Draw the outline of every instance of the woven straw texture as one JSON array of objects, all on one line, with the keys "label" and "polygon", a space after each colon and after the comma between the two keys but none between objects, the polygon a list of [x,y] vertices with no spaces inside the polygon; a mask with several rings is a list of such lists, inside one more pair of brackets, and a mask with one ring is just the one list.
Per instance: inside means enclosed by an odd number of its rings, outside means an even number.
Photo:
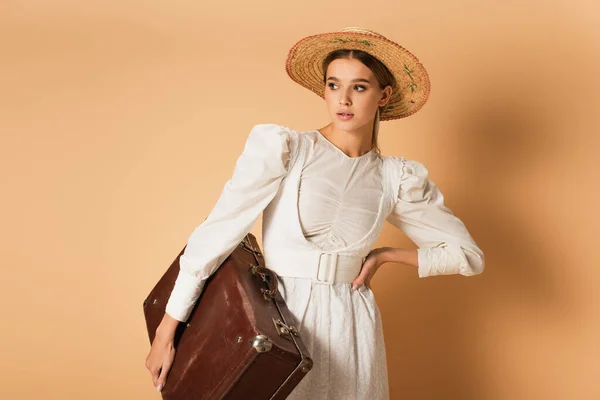
[{"label": "woven straw texture", "polygon": [[290,50],[286,62],[286,70],[291,79],[323,98],[325,86],[323,79],[322,61],[330,52],[340,49],[355,49],[365,51],[384,63],[396,79],[396,85],[393,89],[392,97],[380,116],[381,121],[397,119],[409,116],[420,110],[429,97],[430,89],[430,80],[427,72],[416,56],[398,44],[373,31],[355,27],[349,27],[337,32],[325,33],[306,37],[297,42]]}]

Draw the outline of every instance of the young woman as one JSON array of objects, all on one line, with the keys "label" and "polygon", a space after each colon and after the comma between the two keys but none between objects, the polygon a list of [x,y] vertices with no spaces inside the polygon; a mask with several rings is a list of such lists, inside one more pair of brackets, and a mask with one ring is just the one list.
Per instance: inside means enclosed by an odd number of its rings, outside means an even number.
[{"label": "young woman", "polygon": [[[293,80],[324,98],[331,122],[322,128],[303,132],[275,124],[260,124],[253,127],[232,176],[207,219],[195,229],[180,260],[181,269],[146,362],[158,391],[164,386],[175,355],[173,340],[176,325],[186,321],[208,278],[240,242],[263,212],[263,250],[266,266],[278,274],[279,288],[314,362],[313,368],[290,395],[290,399],[384,400],[389,398],[385,347],[380,314],[369,283],[380,266],[387,262],[403,263],[417,268],[419,277],[447,274],[475,275],[484,271],[484,256],[463,223],[444,204],[444,197],[429,176],[426,167],[417,161],[381,155],[377,145],[379,121],[406,117],[418,111],[428,99],[429,77],[417,58],[397,44],[372,31],[358,28],[347,28],[340,31],[311,36],[297,42],[289,52],[285,69]],[[417,244],[418,249],[373,248],[386,220],[398,228]]]}]

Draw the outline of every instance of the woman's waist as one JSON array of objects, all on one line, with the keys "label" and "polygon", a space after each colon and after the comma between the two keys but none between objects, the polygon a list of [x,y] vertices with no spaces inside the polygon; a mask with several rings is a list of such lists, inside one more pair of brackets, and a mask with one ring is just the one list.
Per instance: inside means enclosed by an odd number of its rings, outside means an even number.
[{"label": "woman's waist", "polygon": [[304,278],[311,279],[318,283],[330,284],[339,283],[352,283],[355,278],[359,275],[364,259],[360,256],[325,251],[318,249],[307,248],[303,249],[278,247],[270,247],[263,252],[265,260],[266,267],[272,270],[279,276]]}]

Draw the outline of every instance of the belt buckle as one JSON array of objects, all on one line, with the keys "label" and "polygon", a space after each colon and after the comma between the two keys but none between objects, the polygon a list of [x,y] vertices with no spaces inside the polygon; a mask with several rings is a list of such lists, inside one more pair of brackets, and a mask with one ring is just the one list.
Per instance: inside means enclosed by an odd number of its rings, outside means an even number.
[{"label": "belt buckle", "polygon": [[[318,263],[317,274],[316,279],[318,282],[325,283],[331,285],[334,283],[337,268],[338,254],[336,253],[320,253]],[[320,279],[324,276],[322,275],[326,275],[324,279]],[[324,259],[323,256],[327,256]]]}]

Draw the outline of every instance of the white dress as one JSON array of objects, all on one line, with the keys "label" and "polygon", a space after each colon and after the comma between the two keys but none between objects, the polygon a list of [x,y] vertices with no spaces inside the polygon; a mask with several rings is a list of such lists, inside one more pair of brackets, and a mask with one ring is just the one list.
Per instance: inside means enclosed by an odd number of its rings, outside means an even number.
[{"label": "white dress", "polygon": [[[360,157],[350,158],[316,130],[301,132],[276,124],[259,124],[252,129],[231,178],[226,184],[220,197],[207,219],[195,229],[180,260],[181,269],[166,309],[173,318],[185,322],[207,279],[240,242],[263,211],[263,249],[266,261],[270,248],[288,246],[286,242],[296,226],[308,244],[322,250],[364,257],[372,250],[386,220],[396,226],[418,245],[419,277],[446,274],[474,275],[482,272],[484,267],[483,254],[461,221],[444,205],[442,194],[430,179],[423,163],[398,157],[384,157],[372,151]],[[279,290],[296,321],[296,325],[314,363],[312,369],[288,397],[293,400],[307,399],[388,400],[389,396],[385,345],[380,312],[371,289],[363,286],[354,292],[349,283],[322,284],[303,278],[279,277]],[[289,240],[290,246],[302,245]]]}]

